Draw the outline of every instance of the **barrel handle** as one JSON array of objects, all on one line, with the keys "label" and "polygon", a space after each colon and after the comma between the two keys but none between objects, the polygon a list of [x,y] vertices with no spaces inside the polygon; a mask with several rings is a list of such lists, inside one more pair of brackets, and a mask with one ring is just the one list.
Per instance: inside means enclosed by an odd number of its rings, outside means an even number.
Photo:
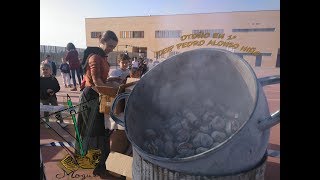
[{"label": "barrel handle", "polygon": [[119,118],[115,116],[114,111],[119,101],[126,98],[131,94],[127,92],[123,93],[122,93],[117,96],[114,100],[111,107],[110,113],[109,113],[111,118],[118,124],[124,127],[125,127],[125,123],[124,120],[120,119]]},{"label": "barrel handle", "polygon": [[[280,110],[275,111],[277,112],[272,113],[270,117],[263,119],[258,121],[258,128],[261,130],[265,130],[270,128],[279,123],[280,123]],[[258,79],[262,87],[268,85],[270,85],[280,83],[280,75],[275,75],[273,76],[269,76],[261,78]]]}]

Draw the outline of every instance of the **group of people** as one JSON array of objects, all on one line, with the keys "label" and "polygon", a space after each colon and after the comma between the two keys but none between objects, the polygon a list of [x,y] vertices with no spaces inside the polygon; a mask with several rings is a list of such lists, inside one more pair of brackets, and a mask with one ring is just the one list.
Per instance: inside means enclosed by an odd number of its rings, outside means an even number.
[{"label": "group of people", "polygon": [[[81,63],[78,59],[78,53],[72,43],[70,43],[66,46],[68,51],[60,67],[61,72],[63,77],[68,77],[68,68],[67,63],[69,66],[74,86],[72,90],[76,89],[76,82],[75,75],[76,73],[80,84],[82,83],[81,93],[79,99],[79,103],[86,103],[86,111],[80,111],[77,115],[77,127],[82,140],[82,143],[84,150],[95,149],[101,150],[101,156],[99,157],[99,161],[92,174],[102,177],[107,177],[111,175],[106,169],[105,163],[110,151],[110,137],[114,129],[105,128],[105,114],[99,112],[100,103],[99,98],[100,94],[96,86],[107,86],[115,88],[125,83],[128,77],[135,78],[140,78],[143,72],[140,67],[133,66],[129,68],[130,61],[131,59],[127,53],[120,54],[117,58],[120,68],[110,73],[110,65],[108,61],[108,55],[118,45],[118,39],[116,35],[113,31],[105,31],[99,38],[99,47],[87,47],[84,53],[83,61]],[[60,89],[59,83],[55,77],[57,71],[54,72],[48,59],[41,63],[41,70],[42,72],[40,80],[40,99],[43,104],[47,104],[58,105],[56,94]],[[79,143],[76,143],[76,154],[80,154]],[[80,73],[80,69],[83,69],[84,77],[81,83]],[[68,81],[64,81],[65,85],[69,87]],[[61,119],[59,124],[63,124],[63,119]]]},{"label": "group of people", "polygon": [[[62,61],[58,69],[55,62],[51,60],[51,55],[46,55],[46,56],[45,60],[41,62],[41,64],[46,63],[50,64],[52,72],[51,71],[51,75],[55,77],[57,74],[57,69],[60,70],[63,81],[65,88],[69,87],[71,91],[77,91],[77,84],[80,85],[83,79],[83,70],[81,66],[81,60],[78,56],[78,52],[75,47],[73,43],[68,43],[66,48],[67,50],[65,57],[61,58]],[[72,79],[73,86],[72,87],[70,80]],[[78,84],[76,81],[76,75],[77,76]]]},{"label": "group of people", "polygon": [[[47,54],[45,60],[40,63],[40,102],[44,105],[48,105],[57,106],[58,104],[57,100],[56,93],[60,91],[60,86],[58,80],[56,79],[57,71],[57,66],[55,62],[51,60],[51,55]],[[67,43],[67,52],[64,58],[62,58],[62,62],[59,67],[63,80],[64,86],[72,88],[71,91],[77,91],[76,85],[77,85],[75,77],[75,73],[77,75],[79,84],[80,85],[84,75],[81,74],[82,70],[78,56],[78,53],[73,43]],[[49,122],[49,112],[44,112],[45,121]],[[60,124],[63,128],[67,126],[67,124],[63,122],[62,118],[59,119]],[[73,81],[73,89],[70,83],[70,79],[74,80]],[[44,127],[49,128],[48,123],[46,123]],[[60,115],[56,117],[61,117]],[[71,71],[71,76],[70,74]]]}]

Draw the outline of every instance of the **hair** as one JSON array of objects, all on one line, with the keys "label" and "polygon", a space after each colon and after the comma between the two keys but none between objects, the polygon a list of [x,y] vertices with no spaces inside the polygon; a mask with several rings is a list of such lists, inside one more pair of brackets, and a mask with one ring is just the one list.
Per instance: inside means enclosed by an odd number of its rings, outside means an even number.
[{"label": "hair", "polygon": [[52,68],[50,64],[48,63],[41,63],[40,66],[40,71],[42,68],[46,68],[50,69],[51,72],[52,70]]},{"label": "hair", "polygon": [[140,78],[142,73],[140,69],[136,67],[132,67],[130,70],[130,72],[129,76],[131,77],[132,75],[136,75],[137,72],[141,73],[138,75],[140,76]]},{"label": "hair", "polygon": [[100,43],[105,44],[103,43],[109,40],[113,40],[117,42],[118,42],[118,39],[116,35],[113,31],[108,30],[108,31],[105,32],[101,35],[99,37],[100,41],[99,39]]},{"label": "hair", "polygon": [[130,58],[128,54],[124,53],[125,54],[119,54],[117,58],[117,61],[120,62],[126,60],[130,61],[131,58]]},{"label": "hair", "polygon": [[68,51],[73,50],[75,50],[76,49],[74,44],[70,42],[71,43],[68,43],[66,48]]},{"label": "hair", "polygon": [[131,73],[134,73],[138,71],[140,69],[137,67],[132,67],[130,70]]},{"label": "hair", "polygon": [[47,53],[46,58],[51,57],[51,56],[52,55],[48,54]]}]

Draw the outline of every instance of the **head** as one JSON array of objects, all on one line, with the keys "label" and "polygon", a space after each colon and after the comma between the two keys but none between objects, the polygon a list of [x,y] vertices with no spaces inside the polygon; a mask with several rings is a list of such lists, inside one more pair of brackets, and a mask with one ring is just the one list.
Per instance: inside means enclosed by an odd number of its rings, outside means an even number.
[{"label": "head", "polygon": [[108,30],[108,31],[105,32],[100,36],[99,41],[100,45],[99,45],[106,53],[107,54],[113,51],[113,49],[117,46],[118,42],[118,39],[116,35],[113,31]]},{"label": "head", "polygon": [[139,68],[133,67],[132,69],[131,67],[130,74],[130,78],[140,78],[141,76],[141,72]]},{"label": "head", "polygon": [[47,77],[51,76],[52,72],[51,67],[51,65],[47,63],[41,63],[40,67],[41,73],[42,76]]},{"label": "head", "polygon": [[46,60],[51,61],[51,55],[47,54],[49,55],[46,55]]},{"label": "head", "polygon": [[68,52],[69,51],[74,50],[76,49],[74,44],[70,42],[71,43],[68,43],[66,48]]},{"label": "head", "polygon": [[120,67],[120,69],[125,70],[128,68],[130,60],[130,57],[126,54],[119,54],[117,58],[118,63]]}]

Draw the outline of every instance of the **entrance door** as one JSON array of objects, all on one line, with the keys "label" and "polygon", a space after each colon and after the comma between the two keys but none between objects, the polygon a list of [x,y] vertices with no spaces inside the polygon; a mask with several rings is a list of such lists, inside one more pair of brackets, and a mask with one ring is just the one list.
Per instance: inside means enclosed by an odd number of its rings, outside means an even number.
[{"label": "entrance door", "polygon": [[258,55],[256,56],[255,67],[261,67],[262,55]]},{"label": "entrance door", "polygon": [[133,47],[132,50],[133,53],[139,53],[139,56],[143,57],[147,57],[147,47]]}]

